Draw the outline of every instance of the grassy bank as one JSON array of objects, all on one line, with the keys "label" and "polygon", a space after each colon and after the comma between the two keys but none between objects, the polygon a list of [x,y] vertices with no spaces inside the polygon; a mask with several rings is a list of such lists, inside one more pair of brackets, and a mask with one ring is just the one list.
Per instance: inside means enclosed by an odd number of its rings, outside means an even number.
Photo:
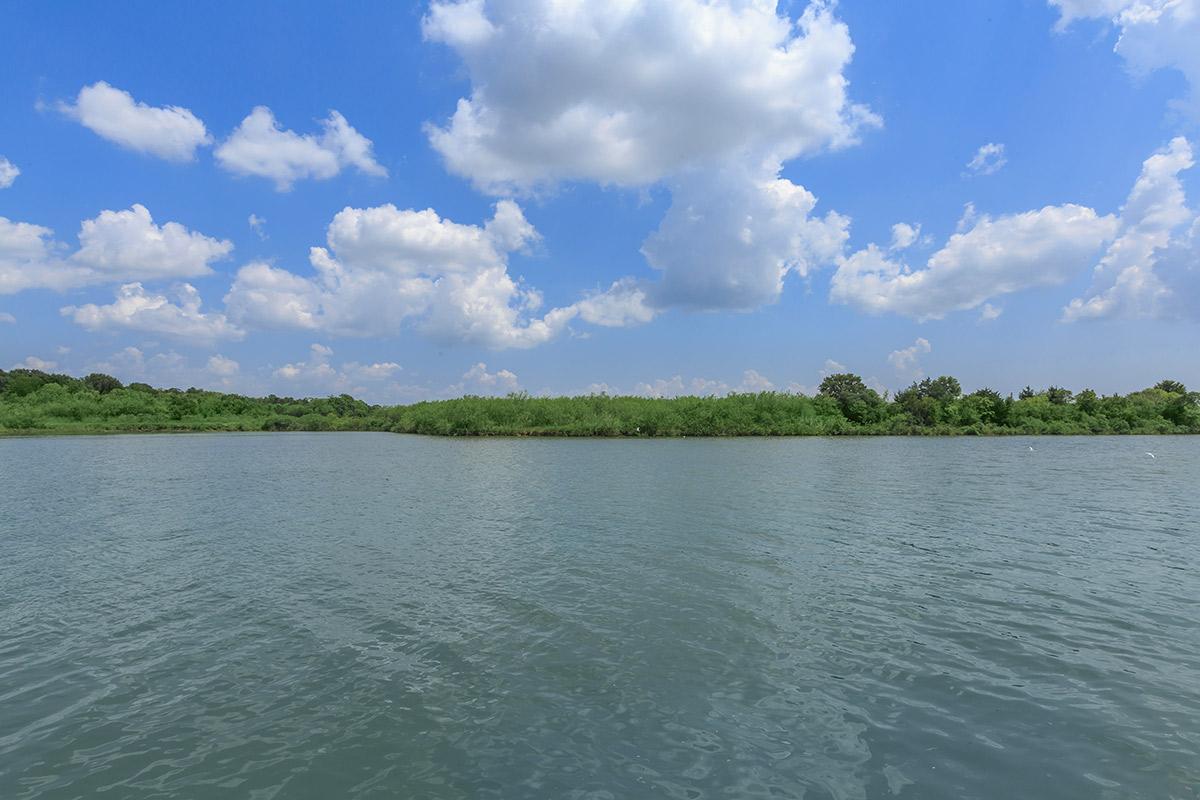
[{"label": "grassy bank", "polygon": [[346,395],[324,398],[252,397],[199,390],[159,389],[137,383],[126,386],[110,376],[93,374],[82,379],[30,370],[0,371],[0,435],[226,431],[386,431],[435,435],[640,436],[881,435],[1146,434],[1200,433],[1200,395],[1171,380],[1129,395],[1100,396],[1087,389],[1076,394],[1055,386],[1039,392],[1028,388],[1015,398],[984,389],[964,395],[955,379],[946,377],[918,382],[893,397],[881,396],[850,374],[829,376],[815,397],[775,392],[704,397],[655,398],[599,395],[547,398],[517,394],[499,398],[471,397],[398,406],[371,405]]}]

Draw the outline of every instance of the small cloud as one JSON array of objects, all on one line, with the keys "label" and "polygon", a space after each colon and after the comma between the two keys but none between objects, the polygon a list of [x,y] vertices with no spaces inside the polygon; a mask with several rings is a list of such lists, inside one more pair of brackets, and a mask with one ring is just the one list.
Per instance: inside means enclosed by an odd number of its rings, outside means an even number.
[{"label": "small cloud", "polygon": [[11,186],[20,173],[20,170],[5,157],[0,156],[0,190]]},{"label": "small cloud", "polygon": [[266,221],[266,219],[260,217],[253,213],[251,213],[248,219],[248,223],[250,227],[260,239],[265,241],[268,237],[264,230]]},{"label": "small cloud", "polygon": [[5,312],[0,312],[0,323],[7,324],[16,324],[16,318],[12,314]]},{"label": "small cloud", "polygon": [[328,363],[333,351],[330,347],[315,342],[310,347],[310,356],[308,362],[287,363],[273,372],[274,376],[289,380],[298,380],[302,379],[327,384],[331,384],[341,377],[337,371]]},{"label": "small cloud", "polygon": [[101,81],[81,89],[74,104],[61,103],[57,106],[64,114],[76,120],[103,138],[127,149],[176,162],[192,161],[198,148],[211,144],[212,140],[203,123],[188,109],[176,106],[154,107],[137,101],[127,92]]},{"label": "small cloud", "polygon": [[956,233],[963,233],[972,228],[979,219],[980,215],[976,209],[973,202],[967,202],[964,206],[963,212],[956,225]]},{"label": "small cloud", "polygon": [[[678,375],[668,379],[657,379],[650,383],[640,382],[635,385],[633,393],[637,395],[653,397],[664,397],[681,395],[686,391],[682,376]],[[692,382],[693,393],[699,394],[711,392],[704,392],[704,387],[698,385],[698,380]]]},{"label": "small cloud", "polygon": [[920,377],[923,373],[919,363],[920,355],[931,353],[931,346],[928,340],[924,338],[917,338],[912,346],[891,352],[887,358],[888,363],[894,367],[897,373],[902,376]]},{"label": "small cloud", "polygon": [[[741,383],[733,386],[721,380],[696,377],[686,381],[680,375],[657,379],[652,382],[641,382],[635,385],[633,394],[658,398],[686,395],[703,396],[721,396],[733,393],[755,393],[775,390],[775,384],[765,376],[753,369],[748,369],[743,372]],[[599,393],[592,388],[601,387],[607,394],[615,394],[616,390],[606,384],[592,384],[588,393]]]},{"label": "small cloud", "polygon": [[354,129],[340,113],[331,110],[329,117],[321,121],[322,134],[302,134],[280,128],[271,110],[263,105],[255,108],[214,152],[218,163],[224,169],[237,175],[253,175],[273,180],[278,191],[288,191],[297,180],[308,178],[319,180],[331,179],[345,168],[352,167],[365,174],[381,177],[387,177],[387,170],[374,159],[372,142]]},{"label": "small cloud", "polygon": [[752,369],[744,370],[742,383],[738,388],[739,392],[754,393],[774,390],[774,385],[769,379]]},{"label": "small cloud", "polygon": [[1003,312],[1003,308],[995,306],[989,303],[984,303],[980,310],[979,322],[989,322],[998,318]]},{"label": "small cloud", "polygon": [[212,355],[208,360],[207,365],[207,370],[217,376],[226,377],[233,376],[239,372],[240,366],[235,360],[226,357],[220,354]]},{"label": "small cloud", "polygon": [[342,369],[344,374],[357,381],[363,381],[384,380],[390,378],[397,372],[402,370],[402,366],[395,362],[377,362],[369,364],[363,364],[356,362],[350,362],[343,365]]},{"label": "small cloud", "polygon": [[892,226],[892,239],[888,249],[892,251],[897,251],[905,249],[911,246],[919,238],[921,228],[920,224],[912,225],[905,223],[897,223]]},{"label": "small cloud", "polygon": [[10,369],[28,369],[44,371],[49,371],[54,369],[58,366],[57,362],[44,360],[35,356],[28,356],[24,361],[13,365]]},{"label": "small cloud", "polygon": [[458,386],[467,388],[477,387],[489,393],[497,391],[515,391],[519,389],[519,382],[516,374],[504,368],[493,373],[489,372],[485,363],[478,362],[462,375],[463,382]]},{"label": "small cloud", "polygon": [[987,143],[980,147],[973,158],[966,164],[968,172],[964,173],[965,176],[984,176],[994,174],[1008,163],[1005,154],[1005,144]]},{"label": "small cloud", "polygon": [[830,375],[844,373],[849,370],[846,366],[832,359],[827,359],[824,363],[823,367],[820,372],[820,376],[822,379]]}]

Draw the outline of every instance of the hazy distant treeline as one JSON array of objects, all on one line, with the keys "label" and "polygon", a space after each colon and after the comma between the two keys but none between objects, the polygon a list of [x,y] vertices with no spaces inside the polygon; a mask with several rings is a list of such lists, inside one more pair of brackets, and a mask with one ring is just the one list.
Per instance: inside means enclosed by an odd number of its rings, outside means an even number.
[{"label": "hazy distant treeline", "polygon": [[1039,391],[1027,387],[1015,398],[985,388],[964,395],[958,380],[947,376],[919,381],[890,398],[871,389],[857,376],[849,373],[827,376],[816,396],[776,392],[702,397],[655,398],[599,395],[547,398],[516,394],[498,398],[475,396],[401,406],[373,406],[348,395],[305,399],[272,396],[255,398],[196,389],[157,389],[142,383],[125,385],[110,375],[94,374],[81,378],[32,370],[0,371],[0,434],[58,432],[365,430],[446,435],[671,436],[902,434],[1121,434],[1200,433],[1200,394],[1170,379],[1129,395],[1101,395],[1086,389],[1077,393],[1055,386]]}]

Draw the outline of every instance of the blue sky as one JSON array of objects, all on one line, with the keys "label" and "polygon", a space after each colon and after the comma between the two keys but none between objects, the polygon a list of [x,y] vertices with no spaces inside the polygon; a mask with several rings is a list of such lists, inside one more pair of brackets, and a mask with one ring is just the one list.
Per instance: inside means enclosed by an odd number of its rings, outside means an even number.
[{"label": "blue sky", "polygon": [[36,365],[77,374],[99,370],[150,383],[298,395],[350,392],[380,402],[505,391],[702,393],[769,388],[812,391],[826,372],[848,369],[892,391],[923,375],[956,374],[967,388],[1063,385],[1126,392],[1168,377],[1199,384],[1200,232],[1193,153],[1200,127],[1198,0],[1042,0],[960,3],[578,2],[471,0],[428,4],[243,4],[8,7],[0,60],[0,366]]}]

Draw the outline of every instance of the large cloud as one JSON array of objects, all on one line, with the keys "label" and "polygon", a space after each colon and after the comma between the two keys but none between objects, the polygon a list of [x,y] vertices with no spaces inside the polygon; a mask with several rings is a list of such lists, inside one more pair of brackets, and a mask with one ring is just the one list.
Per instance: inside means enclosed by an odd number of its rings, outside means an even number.
[{"label": "large cloud", "polygon": [[1195,120],[1200,120],[1200,19],[1200,0],[1049,0],[1061,13],[1059,24],[1060,30],[1080,18],[1095,18],[1108,20],[1119,30],[1119,36],[1114,49],[1126,62],[1131,71],[1139,75],[1159,69],[1177,69],[1189,83],[1189,93],[1177,103],[1178,107]]},{"label": "large cloud", "polygon": [[224,257],[232,251],[233,245],[228,241],[214,239],[188,229],[176,222],[167,222],[160,226],[155,224],[147,208],[136,203],[129,210],[117,211],[105,210],[95,219],[83,221],[79,235],[80,249],[71,257],[74,262],[94,269],[98,274],[117,276],[116,280],[147,280],[200,277],[211,273],[210,262]]},{"label": "large cloud", "polygon": [[842,252],[848,236],[849,219],[832,211],[822,218],[809,216],[818,201],[810,191],[783,178],[755,180],[739,171],[718,170],[690,174],[673,182],[673,204],[656,232],[647,239],[642,249],[651,266],[662,271],[662,281],[647,288],[652,305],[677,307],[749,309],[775,301],[782,290],[784,278],[791,271],[803,277],[817,267],[834,262]]},{"label": "large cloud", "polygon": [[[778,178],[784,161],[853,143],[863,126],[879,122],[868,110],[849,101],[844,70],[854,50],[848,30],[824,3],[813,4],[795,23],[768,2],[669,0],[654,3],[524,0],[434,2],[424,23],[426,37],[452,47],[466,63],[473,87],[444,126],[429,126],[428,135],[450,170],[492,194],[529,192],[574,179],[635,188],[665,181],[673,193],[672,210],[643,249],[652,265],[662,271],[662,281],[640,288],[648,307],[749,308],[777,298],[784,274],[831,262],[839,253],[846,220],[836,215],[808,218],[816,199],[802,187]],[[624,318],[642,322],[653,312],[641,310]]]},{"label": "large cloud", "polygon": [[74,104],[61,103],[59,109],[102,137],[128,149],[172,161],[189,161],[194,158],[196,149],[212,142],[203,122],[189,110],[178,106],[154,107],[137,101],[127,92],[101,81],[81,89]]},{"label": "large cloud", "polygon": [[1179,136],[1144,161],[1142,171],[1119,213],[1100,216],[1094,209],[1069,204],[993,218],[975,216],[971,208],[954,236],[919,269],[913,270],[894,255],[872,244],[843,260],[831,281],[831,300],[852,304],[872,313],[893,312],[922,319],[939,318],[952,311],[979,308],[983,320],[995,319],[1001,311],[984,301],[1026,288],[1066,283],[1094,264],[1092,285],[1083,297],[1072,300],[1064,310],[1064,321],[1112,317],[1197,317],[1200,306],[1200,215],[1188,207],[1179,174],[1195,164],[1191,144]]},{"label": "large cloud", "polygon": [[952,311],[976,308],[992,297],[1032,287],[1063,283],[1086,269],[1105,241],[1115,234],[1118,223],[1112,215],[1100,216],[1090,208],[1069,204],[993,218],[985,216],[964,222],[967,229],[950,237],[949,241],[929,259],[923,269],[913,270],[873,244],[843,260],[831,281],[831,301],[852,304],[871,313],[892,312],[923,319],[939,318]]},{"label": "large cloud", "polygon": [[468,0],[464,2],[434,2],[424,24],[427,38],[449,44],[465,61],[473,82],[472,96],[462,99],[447,126],[429,128],[431,141],[451,170],[492,191],[577,179],[625,185],[646,185],[686,168],[738,156],[773,164],[807,153],[852,142],[870,112],[848,103],[843,70],[853,50],[848,31],[822,4],[808,8],[796,26],[769,2],[710,2],[674,0],[653,3],[607,2],[564,3],[542,0]]},{"label": "large cloud", "polygon": [[374,159],[372,142],[354,129],[340,113],[332,111],[327,119],[321,121],[322,135],[300,134],[280,128],[271,110],[263,105],[253,109],[215,153],[218,161],[223,168],[236,174],[264,177],[274,181],[279,191],[286,191],[298,180],[306,178],[321,180],[335,177],[343,168],[352,167],[368,175],[387,176],[387,170]]},{"label": "large cloud", "polygon": [[346,208],[335,216],[327,231],[327,247],[312,247],[310,261],[317,274],[309,279],[264,263],[251,264],[241,269],[225,301],[231,317],[250,326],[298,328],[349,336],[394,335],[409,325],[436,339],[477,344],[493,348],[528,347],[553,339],[579,311],[574,307],[555,309],[539,317],[535,313],[542,303],[541,294],[511,278],[507,270],[507,258],[539,238],[514,201],[499,201],[493,217],[484,226],[458,224],[430,210],[402,210],[390,205],[366,209]]},{"label": "large cloud", "polygon": [[1195,289],[1200,272],[1200,251],[1197,234],[1200,230],[1200,216],[1188,208],[1179,173],[1195,165],[1192,150],[1186,139],[1177,136],[1168,146],[1145,161],[1141,173],[1120,213],[1120,232],[1095,268],[1092,287],[1085,297],[1073,299],[1063,312],[1066,321],[1106,317],[1139,317],[1196,316],[1200,295]]},{"label": "large cloud", "polygon": [[149,211],[142,205],[136,204],[126,211],[102,211],[96,218],[82,222],[79,234],[80,247],[74,254],[66,255],[66,248],[52,239],[53,231],[41,226],[0,218],[0,295],[36,288],[62,290],[92,284],[200,277],[211,273],[210,263],[226,256],[233,248],[232,243],[193,232],[175,221],[156,226]]},{"label": "large cloud", "polygon": [[0,217],[0,294],[11,294],[34,288],[47,288],[61,290],[86,283],[93,271],[65,264],[59,257],[61,247],[52,240],[53,231],[45,227]]},{"label": "large cloud", "polygon": [[63,306],[61,313],[83,327],[93,331],[114,330],[126,330],[172,336],[196,344],[207,344],[218,340],[243,338],[245,332],[229,322],[223,314],[201,311],[201,299],[196,289],[188,284],[181,284],[175,291],[177,302],[172,302],[168,296],[149,294],[139,282],[120,286],[113,303],[106,305]]}]

